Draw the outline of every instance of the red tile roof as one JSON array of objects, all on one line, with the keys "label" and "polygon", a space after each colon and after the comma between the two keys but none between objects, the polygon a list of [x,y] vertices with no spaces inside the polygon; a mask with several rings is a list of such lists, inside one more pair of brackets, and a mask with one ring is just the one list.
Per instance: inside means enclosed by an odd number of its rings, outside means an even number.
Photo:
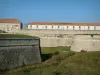
[{"label": "red tile roof", "polygon": [[1,23],[19,23],[21,22],[17,19],[13,18],[9,19],[11,18],[6,19],[2,19],[1,17],[0,22]]},{"label": "red tile roof", "polygon": [[48,24],[46,25],[57,24],[56,22],[31,22],[27,24],[35,24],[44,25]]},{"label": "red tile roof", "polygon": [[67,23],[55,22],[30,22],[27,24],[34,25],[69,25],[74,26],[72,25],[76,26],[79,25],[79,26],[83,25],[81,26],[100,26],[100,23]]}]

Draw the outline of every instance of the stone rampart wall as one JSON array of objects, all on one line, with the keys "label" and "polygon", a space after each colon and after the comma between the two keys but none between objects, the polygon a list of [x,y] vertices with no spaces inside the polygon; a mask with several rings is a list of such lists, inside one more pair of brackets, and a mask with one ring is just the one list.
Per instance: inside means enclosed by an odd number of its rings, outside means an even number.
[{"label": "stone rampart wall", "polygon": [[18,40],[18,38],[14,39],[16,38],[10,39],[12,38],[9,38],[5,39],[0,39],[0,69],[2,70],[15,68],[20,67],[25,65],[29,65],[37,63],[40,63],[41,62],[40,51],[40,45],[39,44],[40,42],[38,38],[23,39],[19,38]]}]

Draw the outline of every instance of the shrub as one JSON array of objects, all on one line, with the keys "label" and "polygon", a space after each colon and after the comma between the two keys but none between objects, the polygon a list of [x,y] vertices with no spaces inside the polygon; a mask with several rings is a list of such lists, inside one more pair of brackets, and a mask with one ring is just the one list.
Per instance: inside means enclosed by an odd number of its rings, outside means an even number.
[{"label": "shrub", "polygon": [[81,52],[87,52],[87,50],[81,50]]},{"label": "shrub", "polygon": [[89,36],[93,37],[95,35],[92,34]]},{"label": "shrub", "polygon": [[30,73],[30,69],[28,68],[24,68],[22,71],[24,74],[29,75]]},{"label": "shrub", "polygon": [[68,51],[68,57],[76,54],[75,53],[75,52],[70,51],[69,53]]},{"label": "shrub", "polygon": [[57,51],[53,54],[55,55],[59,55],[59,52]]}]

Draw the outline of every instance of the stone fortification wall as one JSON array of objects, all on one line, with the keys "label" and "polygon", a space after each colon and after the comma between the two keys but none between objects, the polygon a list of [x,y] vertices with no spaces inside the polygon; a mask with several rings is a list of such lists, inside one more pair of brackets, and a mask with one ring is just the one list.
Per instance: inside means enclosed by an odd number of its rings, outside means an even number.
[{"label": "stone fortification wall", "polygon": [[73,37],[67,38],[69,37],[65,38],[55,38],[57,37],[53,38],[50,37],[46,38],[42,38],[40,39],[41,43],[41,47],[51,47],[64,46],[71,46],[71,50],[74,51],[80,52],[81,50],[90,51],[100,51],[100,35],[92,35],[94,36],[88,35],[76,35]]},{"label": "stone fortification wall", "polygon": [[35,35],[36,36],[42,37],[46,35],[50,35],[61,34],[67,35],[68,34],[100,34],[100,31],[96,31],[88,30],[30,30],[26,29],[28,30],[17,30],[10,33],[16,33],[14,34],[18,33],[21,34],[25,34],[33,36]]},{"label": "stone fortification wall", "polygon": [[76,36],[74,40],[72,41],[74,41],[71,47],[71,50],[74,51],[80,52],[81,50],[88,51],[100,51],[100,35],[97,35],[92,37],[85,35],[84,36],[82,35],[80,36]]},{"label": "stone fortification wall", "polygon": [[65,38],[67,35],[78,35],[82,34],[80,35],[84,34],[82,35],[87,34],[100,34],[100,30],[43,30],[37,29],[37,30],[23,29],[19,29],[21,30],[17,30],[10,32],[7,33],[16,34],[22,34],[34,36],[42,37],[49,36],[53,36],[61,34],[64,35]]},{"label": "stone fortification wall", "polygon": [[66,30],[67,31],[63,30],[20,30],[16,32],[14,32],[15,34],[18,33],[27,35],[36,36],[40,37],[40,46],[43,47],[50,47],[65,46],[71,46],[71,50],[80,51],[82,49],[84,49],[90,51],[96,50],[100,50],[99,48],[100,42],[99,44],[100,36],[100,31],[91,31],[93,30],[89,31],[84,31],[86,30],[81,31],[73,30],[74,31],[68,30],[70,31]]},{"label": "stone fortification wall", "polygon": [[2,70],[15,68],[20,67],[26,65],[34,64],[37,63],[41,62],[40,51],[39,39],[38,38],[22,39],[18,38],[20,39],[12,39],[8,38],[10,39],[0,39],[0,69]]},{"label": "stone fortification wall", "polygon": [[71,45],[73,41],[73,39],[71,38],[53,38],[49,37],[51,38],[47,37],[49,38],[41,38],[40,41],[40,46],[43,47],[52,47],[65,46],[71,46]]}]

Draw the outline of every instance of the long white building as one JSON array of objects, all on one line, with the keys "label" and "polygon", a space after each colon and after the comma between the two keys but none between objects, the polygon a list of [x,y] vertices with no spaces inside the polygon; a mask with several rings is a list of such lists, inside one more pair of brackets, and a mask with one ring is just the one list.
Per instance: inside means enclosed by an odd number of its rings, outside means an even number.
[{"label": "long white building", "polygon": [[37,29],[44,29],[47,30],[45,29],[50,30],[100,30],[100,23],[64,23],[50,22],[32,22],[28,23],[28,29],[34,29],[32,30]]},{"label": "long white building", "polygon": [[6,31],[7,32],[11,32],[21,29],[21,22],[17,19],[11,18],[7,18],[9,19],[0,19],[0,30]]}]

